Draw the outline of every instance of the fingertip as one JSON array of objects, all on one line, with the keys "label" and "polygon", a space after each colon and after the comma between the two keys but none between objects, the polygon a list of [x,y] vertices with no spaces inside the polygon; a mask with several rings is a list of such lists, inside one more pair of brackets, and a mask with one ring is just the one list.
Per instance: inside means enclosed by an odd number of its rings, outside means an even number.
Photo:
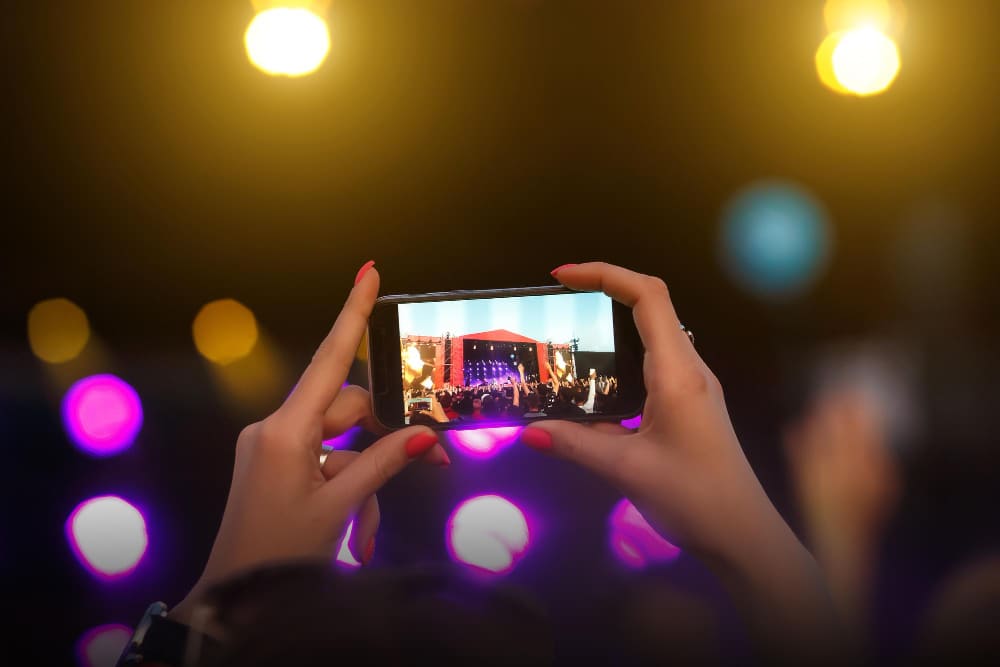
[{"label": "fingertip", "polygon": [[354,281],[354,285],[357,286],[365,277],[373,269],[375,262],[374,260],[369,260],[361,267],[357,273]]},{"label": "fingertip", "polygon": [[540,451],[547,451],[552,449],[553,445],[553,436],[546,430],[536,426],[526,427],[521,433],[520,438],[521,442],[535,450]]},{"label": "fingertip", "polygon": [[427,427],[418,427],[417,431],[409,435],[406,441],[405,450],[408,457],[412,459],[422,455],[426,453],[438,443],[438,437],[432,430]]}]

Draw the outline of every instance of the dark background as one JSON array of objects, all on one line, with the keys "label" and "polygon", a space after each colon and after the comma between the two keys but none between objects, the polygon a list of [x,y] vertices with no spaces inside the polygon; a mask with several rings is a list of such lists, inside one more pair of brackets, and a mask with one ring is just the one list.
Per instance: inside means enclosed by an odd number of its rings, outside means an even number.
[{"label": "dark background", "polygon": [[[103,622],[134,624],[150,600],[177,601],[200,572],[225,501],[236,435],[242,426],[269,413],[281,396],[243,404],[221,395],[191,341],[191,320],[205,301],[229,296],[249,305],[291,376],[304,366],[339,310],[359,265],[375,258],[385,294],[545,284],[557,264],[601,259],[664,277],[701,353],[723,382],[737,431],[765,487],[795,525],[779,442],[780,429],[802,401],[802,372],[824,344],[859,337],[902,338],[919,350],[924,429],[902,452],[907,494],[889,532],[877,591],[882,645],[902,651],[915,634],[923,605],[946,573],[997,543],[996,340],[1000,121],[1000,5],[990,0],[909,0],[900,78],[888,93],[867,100],[835,95],[818,82],[812,58],[825,33],[820,0],[718,0],[685,3],[500,0],[489,2],[338,1],[330,11],[333,50],[321,70],[303,79],[268,78],[246,62],[241,39],[254,10],[248,1],[95,2],[24,2],[5,8],[3,21],[5,161],[0,340],[0,432],[6,457],[0,564],[20,639],[62,657],[82,630]],[[584,613],[575,601],[626,590],[644,577],[662,578],[712,595],[725,615],[731,612],[709,576],[689,559],[643,575],[628,575],[606,553],[603,523],[618,494],[583,472],[514,448],[487,462],[458,459],[450,471],[412,469],[385,489],[377,566],[444,559],[443,522],[454,503],[472,492],[499,491],[521,500],[545,521],[533,551],[511,579],[536,591],[571,620]],[[720,215],[732,194],[762,177],[789,179],[808,187],[828,208],[836,240],[831,264],[812,289],[791,302],[762,302],[729,280],[716,259]],[[71,448],[59,423],[58,400],[75,371],[55,375],[31,355],[25,335],[25,315],[37,300],[63,295],[83,307],[106,355],[101,371],[117,373],[138,389],[146,422],[133,450],[109,460],[91,459]],[[112,491],[141,503],[150,526],[151,549],[135,575],[110,585],[92,580],[72,558],[62,532],[68,512],[83,498]],[[942,202],[952,212],[963,255],[955,267],[935,260],[935,244],[913,239],[921,209]],[[916,267],[899,259],[907,243],[930,247]]]}]

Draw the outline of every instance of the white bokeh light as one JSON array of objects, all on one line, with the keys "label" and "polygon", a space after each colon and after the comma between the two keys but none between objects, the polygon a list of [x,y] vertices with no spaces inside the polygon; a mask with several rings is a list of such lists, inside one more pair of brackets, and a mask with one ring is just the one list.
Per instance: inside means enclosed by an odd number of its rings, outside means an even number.
[{"label": "white bokeh light", "polygon": [[77,661],[80,667],[114,667],[117,663],[132,635],[132,630],[126,626],[119,624],[110,624],[93,628],[84,633],[77,643]]},{"label": "white bokeh light", "polygon": [[447,542],[451,556],[456,561],[488,573],[501,574],[511,571],[526,551],[530,538],[528,524],[524,513],[511,502],[497,495],[486,495],[472,498],[462,503],[453,513],[447,522]]},{"label": "white bokeh light", "polygon": [[353,555],[350,550],[349,545],[355,524],[354,520],[349,522],[340,542],[335,560],[339,564],[351,568],[359,568],[362,564]]},{"label": "white bokeh light", "polygon": [[96,576],[104,578],[113,578],[126,575],[135,569],[145,553],[148,545],[148,539],[145,520],[139,510],[118,496],[102,496],[85,501],[76,507],[67,521],[66,532],[69,543],[79,561]]}]

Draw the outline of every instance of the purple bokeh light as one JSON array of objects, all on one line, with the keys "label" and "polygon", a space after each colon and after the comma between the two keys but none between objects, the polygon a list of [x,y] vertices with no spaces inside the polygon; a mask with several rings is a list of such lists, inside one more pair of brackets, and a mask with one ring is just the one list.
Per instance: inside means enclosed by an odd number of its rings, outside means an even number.
[{"label": "purple bokeh light", "polygon": [[511,572],[526,552],[530,543],[530,531],[525,513],[509,500],[497,495],[483,495],[470,498],[459,504],[448,519],[446,526],[446,542],[449,554],[453,561],[466,565],[479,572],[490,575],[501,575]]},{"label": "purple bokeh light", "polygon": [[146,522],[141,512],[134,506],[120,497],[109,495],[89,499],[81,503],[72,511],[65,524],[65,533],[72,551],[81,564],[95,577],[107,580],[116,579],[130,574],[137,566],[146,552],[148,545]]},{"label": "purple bokeh light", "polygon": [[323,441],[323,447],[336,450],[345,450],[350,449],[353,445],[355,440],[362,431],[362,427],[356,426],[349,429],[343,433],[330,439]]},{"label": "purple bokeh light", "polygon": [[67,392],[62,402],[62,414],[65,430],[78,449],[93,456],[104,457],[120,453],[131,446],[143,423],[143,412],[139,396],[129,384],[114,375],[105,374],[86,377],[73,384]]},{"label": "purple bokeh light", "polygon": [[457,430],[449,432],[449,439],[458,451],[472,458],[491,458],[516,440],[523,427],[517,426],[509,426],[468,430]]},{"label": "purple bokeh light", "polygon": [[640,427],[642,420],[642,413],[632,418],[626,419],[621,421],[621,425],[626,428],[631,429],[637,429]]},{"label": "purple bokeh light", "polygon": [[622,499],[613,509],[609,517],[609,544],[614,555],[627,566],[634,569],[641,569],[652,563],[661,563],[674,561],[680,554],[681,550],[658,534],[628,499]]},{"label": "purple bokeh light", "polygon": [[85,632],[78,640],[76,644],[77,663],[82,667],[114,667],[132,636],[132,629],[122,624],[108,624],[95,627]]}]

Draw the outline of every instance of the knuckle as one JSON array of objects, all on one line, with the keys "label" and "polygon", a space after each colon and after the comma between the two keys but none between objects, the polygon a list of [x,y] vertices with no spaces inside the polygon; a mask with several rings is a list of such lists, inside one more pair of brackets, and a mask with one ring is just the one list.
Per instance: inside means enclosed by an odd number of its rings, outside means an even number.
[{"label": "knuckle", "polygon": [[243,428],[240,433],[237,439],[236,444],[237,451],[243,451],[252,448],[255,442],[258,440],[260,427],[261,426],[259,422],[255,422]]},{"label": "knuckle", "polygon": [[648,276],[647,281],[650,291],[662,296],[669,298],[669,290],[667,285],[662,278],[655,276]]},{"label": "knuckle", "polygon": [[697,367],[678,368],[666,378],[664,385],[665,392],[672,397],[680,397],[702,395],[709,393],[711,385],[710,374]]},{"label": "knuckle", "polygon": [[724,396],[724,389],[722,384],[718,377],[713,372],[709,371],[707,372],[709,389],[712,393],[721,397]]},{"label": "knuckle", "polygon": [[278,447],[282,444],[284,430],[276,420],[269,418],[259,423],[256,433],[255,440],[259,448],[268,449]]}]

